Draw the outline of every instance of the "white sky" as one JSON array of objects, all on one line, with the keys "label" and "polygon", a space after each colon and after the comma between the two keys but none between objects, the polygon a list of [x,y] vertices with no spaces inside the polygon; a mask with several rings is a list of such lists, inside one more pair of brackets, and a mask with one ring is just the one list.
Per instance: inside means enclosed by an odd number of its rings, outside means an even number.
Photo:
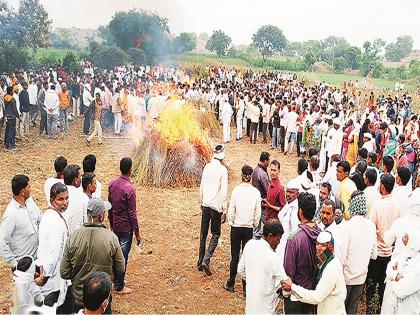
[{"label": "white sky", "polygon": [[[299,41],[311,39],[322,39],[330,35],[342,36],[348,40],[351,44],[361,46],[364,41],[379,37],[388,42],[394,41],[400,35],[411,35],[414,40],[414,48],[420,49],[420,0],[397,1],[393,0],[353,0],[349,1],[337,0],[231,0],[97,0],[40,0],[53,20],[53,27],[65,27],[96,28],[109,22],[115,12],[135,8],[140,8],[156,12],[161,16],[168,18],[171,32],[176,34],[184,31],[197,33],[207,32],[210,36],[213,30],[221,29],[232,37],[234,44],[247,44],[251,42],[252,35],[261,25],[273,24],[282,29],[287,39],[293,41]],[[6,0],[15,7],[19,0]]]}]

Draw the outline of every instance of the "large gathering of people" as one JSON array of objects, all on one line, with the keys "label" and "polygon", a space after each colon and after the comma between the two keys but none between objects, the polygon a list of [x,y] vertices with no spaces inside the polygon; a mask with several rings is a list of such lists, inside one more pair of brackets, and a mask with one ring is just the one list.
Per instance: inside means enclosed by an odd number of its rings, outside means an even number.
[{"label": "large gathering of people", "polygon": [[[203,169],[200,188],[201,220],[197,269],[209,277],[213,275],[211,260],[217,249],[223,222],[230,225],[230,255],[229,275],[222,288],[234,293],[239,274],[246,299],[245,313],[277,313],[281,304],[285,314],[356,314],[363,294],[366,298],[366,314],[420,314],[420,286],[414,280],[420,273],[420,176],[418,169],[420,158],[420,122],[414,110],[413,96],[401,90],[374,92],[360,89],[357,82],[348,82],[338,89],[323,82],[308,85],[294,74],[233,69],[206,66],[205,76],[194,75],[194,69],[186,71],[176,67],[122,66],[102,72],[86,61],[82,73],[67,73],[63,68],[44,70],[22,69],[1,78],[0,116],[5,124],[4,145],[6,150],[14,150],[33,128],[39,136],[53,139],[67,136],[70,123],[82,118],[86,144],[91,147],[96,136],[100,146],[105,140],[104,134],[122,135],[146,127],[148,122],[159,119],[160,112],[168,105],[181,106],[187,102],[206,103],[222,126],[224,141],[213,148],[213,157]],[[44,190],[47,206],[42,213],[31,196],[32,181],[24,174],[12,178],[12,199],[3,214],[0,230],[0,255],[11,268],[20,305],[54,309],[58,314],[89,311],[111,312],[111,280],[116,294],[130,294],[134,290],[126,285],[125,275],[133,240],[139,245],[142,241],[137,217],[136,190],[131,181],[132,160],[124,157],[120,162],[120,176],[108,184],[107,202],[103,200],[102,184],[95,174],[96,157],[90,154],[79,164],[69,164],[65,156],[56,157],[53,176],[45,181]],[[250,148],[258,142],[268,145],[254,167],[242,165],[240,180],[228,197],[228,170],[224,163],[231,140],[246,142]],[[279,159],[271,157],[284,155],[297,157],[295,173],[286,184]],[[104,224],[107,212],[110,229]],[[212,236],[207,244],[209,229]]]}]

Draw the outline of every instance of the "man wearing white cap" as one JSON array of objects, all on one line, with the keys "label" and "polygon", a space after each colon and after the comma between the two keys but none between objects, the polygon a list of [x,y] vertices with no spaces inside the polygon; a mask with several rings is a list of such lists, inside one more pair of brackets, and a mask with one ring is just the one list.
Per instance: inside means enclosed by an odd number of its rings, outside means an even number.
[{"label": "man wearing white cap", "polygon": [[336,154],[341,155],[343,132],[340,127],[340,121],[337,117],[333,121],[333,128],[330,129],[327,135],[326,143],[327,157],[327,167],[330,160],[333,155]]},{"label": "man wearing white cap", "polygon": [[317,266],[315,275],[316,279],[316,287],[314,290],[306,289],[303,287],[292,283],[291,279],[282,282],[282,287],[284,291],[289,292],[291,291],[293,296],[301,302],[310,304],[317,305],[317,314],[346,314],[344,303],[346,296],[346,288],[340,260],[335,257],[334,250],[334,240],[330,232],[323,231],[319,233],[316,240]]},{"label": "man wearing white cap", "polygon": [[293,179],[287,183],[286,188],[286,197],[287,203],[279,213],[278,216],[284,230],[285,237],[282,238],[278,247],[277,252],[279,253],[281,261],[283,262],[284,253],[287,241],[288,236],[292,233],[297,230],[300,223],[298,216],[298,202],[297,198],[299,193],[302,189],[301,185],[297,179]]},{"label": "man wearing white cap", "polygon": [[[100,271],[107,273],[113,280],[114,274],[124,272],[125,268],[125,261],[117,236],[103,224],[105,217],[105,212],[111,210],[111,204],[99,198],[91,198],[87,206],[88,222],[81,228],[72,233],[68,239],[64,252],[63,258],[60,268],[61,277],[72,281],[75,301],[75,313],[84,308],[83,299],[83,284],[86,278],[93,272]],[[109,310],[111,310],[110,302],[109,304]]]},{"label": "man wearing white cap", "polygon": [[[202,217],[200,231],[200,239],[199,256],[197,264],[198,271],[204,271],[208,277],[212,275],[209,265],[211,258],[217,246],[221,231],[221,224],[226,221],[226,215],[228,200],[227,195],[228,175],[226,167],[221,163],[225,156],[225,149],[223,145],[219,144],[214,147],[213,154],[213,159],[204,167],[200,185],[200,200],[202,211]],[[212,236],[206,251],[206,244],[209,227],[211,228]]]},{"label": "man wearing white cap", "polygon": [[363,143],[364,141],[362,148],[366,148],[368,152],[368,153],[373,152],[375,152],[375,143],[376,142],[372,141],[372,134],[369,132],[367,132],[363,134]]}]

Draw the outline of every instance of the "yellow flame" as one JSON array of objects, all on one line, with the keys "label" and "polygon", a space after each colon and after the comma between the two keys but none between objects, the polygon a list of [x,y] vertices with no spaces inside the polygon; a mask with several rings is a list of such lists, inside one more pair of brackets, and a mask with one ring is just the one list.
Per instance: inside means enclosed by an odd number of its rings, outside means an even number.
[{"label": "yellow flame", "polygon": [[188,104],[180,107],[169,106],[160,113],[159,120],[156,122],[154,127],[160,134],[167,143],[170,146],[182,140],[202,145],[208,145],[209,141],[206,132],[201,129],[199,123],[196,118],[197,110],[191,105]]}]

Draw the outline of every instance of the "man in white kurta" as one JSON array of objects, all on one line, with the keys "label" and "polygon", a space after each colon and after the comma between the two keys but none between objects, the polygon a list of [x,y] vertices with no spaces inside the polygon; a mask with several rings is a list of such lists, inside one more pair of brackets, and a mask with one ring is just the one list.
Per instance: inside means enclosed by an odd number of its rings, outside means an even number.
[{"label": "man in white kurta", "polygon": [[223,126],[223,139],[224,143],[226,143],[230,141],[230,126],[231,120],[233,113],[232,107],[228,101],[223,101],[223,106],[221,112],[221,119]]},{"label": "man in white kurta", "polygon": [[[246,282],[246,303],[245,314],[274,314],[279,301],[279,297],[277,293],[281,281],[287,279],[287,275],[285,273],[278,255],[274,252],[283,231],[279,222],[275,220],[270,220],[264,227],[263,233],[264,237],[259,240],[252,239],[246,244],[238,266],[238,272]],[[281,235],[266,235],[270,225],[277,225]]]}]

